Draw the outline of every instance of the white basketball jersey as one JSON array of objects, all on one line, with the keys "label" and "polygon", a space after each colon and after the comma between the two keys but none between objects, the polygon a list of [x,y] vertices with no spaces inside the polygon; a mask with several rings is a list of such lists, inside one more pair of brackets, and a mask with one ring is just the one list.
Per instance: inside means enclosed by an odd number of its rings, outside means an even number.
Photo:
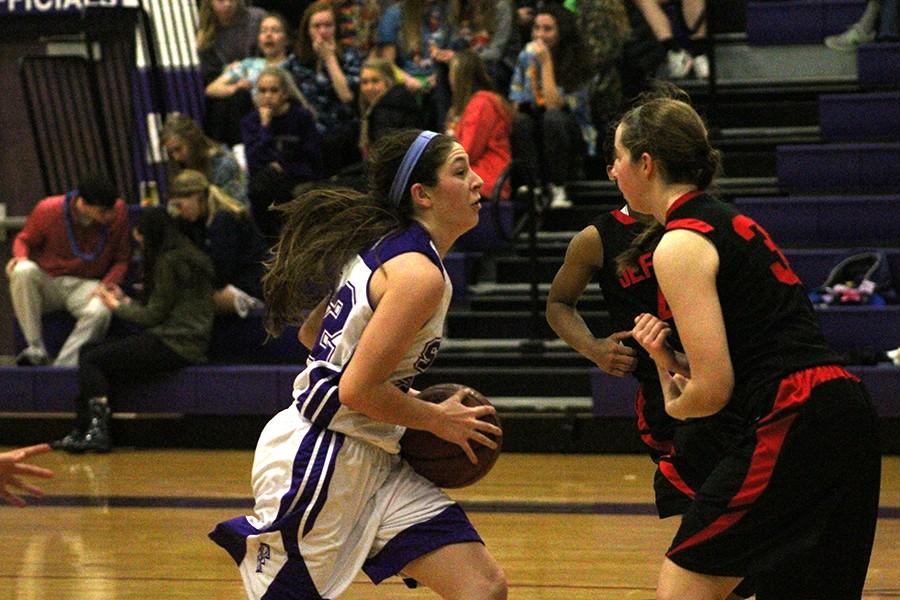
[{"label": "white basketball jersey", "polygon": [[444,321],[452,293],[452,285],[427,231],[417,222],[403,232],[387,237],[352,259],[344,269],[339,285],[330,302],[316,342],[308,357],[306,367],[294,382],[295,406],[303,416],[317,426],[339,432],[369,442],[391,453],[399,453],[399,440],[406,429],[402,426],[376,421],[341,404],[337,395],[340,378],[373,314],[373,309],[368,297],[368,285],[375,270],[390,259],[407,252],[418,252],[426,255],[442,272],[445,283],[444,295],[438,309],[416,336],[414,342],[389,378],[403,391],[408,390],[415,375],[425,370],[434,360],[439,349]]}]

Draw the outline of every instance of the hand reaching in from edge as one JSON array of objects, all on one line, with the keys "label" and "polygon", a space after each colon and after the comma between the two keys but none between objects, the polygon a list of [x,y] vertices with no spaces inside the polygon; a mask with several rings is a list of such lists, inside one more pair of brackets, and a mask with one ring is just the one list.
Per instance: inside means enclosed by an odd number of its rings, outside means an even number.
[{"label": "hand reaching in from edge", "polygon": [[46,444],[40,444],[0,453],[0,498],[15,506],[22,507],[26,506],[26,501],[9,488],[15,488],[22,491],[31,496],[42,496],[43,492],[40,488],[24,482],[19,477],[24,476],[29,476],[45,478],[50,478],[54,476],[53,471],[25,463],[26,459],[36,455],[42,454],[50,451],[50,446]]}]

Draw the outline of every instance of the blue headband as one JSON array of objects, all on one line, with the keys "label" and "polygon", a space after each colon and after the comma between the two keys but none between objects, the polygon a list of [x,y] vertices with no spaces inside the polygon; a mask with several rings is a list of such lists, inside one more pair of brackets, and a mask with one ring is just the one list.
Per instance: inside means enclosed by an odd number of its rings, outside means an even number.
[{"label": "blue headband", "polygon": [[430,141],[439,134],[432,131],[422,131],[417,137],[406,152],[402,160],[399,168],[393,180],[389,194],[389,199],[394,207],[399,207],[401,201],[405,190],[409,182],[412,170],[414,169]]}]

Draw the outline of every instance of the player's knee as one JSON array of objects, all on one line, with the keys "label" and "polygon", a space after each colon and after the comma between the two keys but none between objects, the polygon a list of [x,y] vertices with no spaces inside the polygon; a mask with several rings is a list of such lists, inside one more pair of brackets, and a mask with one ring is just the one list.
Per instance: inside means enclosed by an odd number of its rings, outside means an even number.
[{"label": "player's knee", "polygon": [[10,275],[10,283],[36,280],[41,273],[41,269],[34,261],[28,260],[21,260],[15,264]]},{"label": "player's knee", "polygon": [[109,308],[107,308],[99,298],[92,298],[84,308],[80,317],[79,318],[101,325],[107,324],[112,319],[112,313]]},{"label": "player's knee", "polygon": [[671,584],[661,579],[659,582],[656,593],[656,600],[719,600],[722,596],[717,595],[710,591],[706,591],[694,589],[686,588],[683,585]]},{"label": "player's knee", "polygon": [[484,598],[487,600],[506,600],[508,596],[508,586],[505,574],[497,565],[491,572],[485,574],[484,590],[485,590]]}]

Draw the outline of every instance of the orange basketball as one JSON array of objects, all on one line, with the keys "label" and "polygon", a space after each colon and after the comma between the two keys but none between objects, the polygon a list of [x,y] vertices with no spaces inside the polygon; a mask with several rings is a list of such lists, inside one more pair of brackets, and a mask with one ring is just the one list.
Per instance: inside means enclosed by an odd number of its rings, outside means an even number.
[{"label": "orange basketball", "polygon": [[[498,448],[492,449],[474,442],[471,443],[478,460],[478,464],[472,464],[460,446],[442,439],[429,432],[418,430],[408,429],[401,439],[401,454],[410,464],[416,472],[443,488],[458,488],[471,485],[486,475],[494,465],[501,450],[502,436],[485,435],[497,442]],[[434,385],[421,391],[419,398],[432,403],[441,403],[466,385],[448,383]],[[470,388],[471,392],[464,398],[463,405],[471,407],[490,404],[489,400],[482,394]],[[495,414],[481,416],[481,420],[500,426],[499,420]]]}]

